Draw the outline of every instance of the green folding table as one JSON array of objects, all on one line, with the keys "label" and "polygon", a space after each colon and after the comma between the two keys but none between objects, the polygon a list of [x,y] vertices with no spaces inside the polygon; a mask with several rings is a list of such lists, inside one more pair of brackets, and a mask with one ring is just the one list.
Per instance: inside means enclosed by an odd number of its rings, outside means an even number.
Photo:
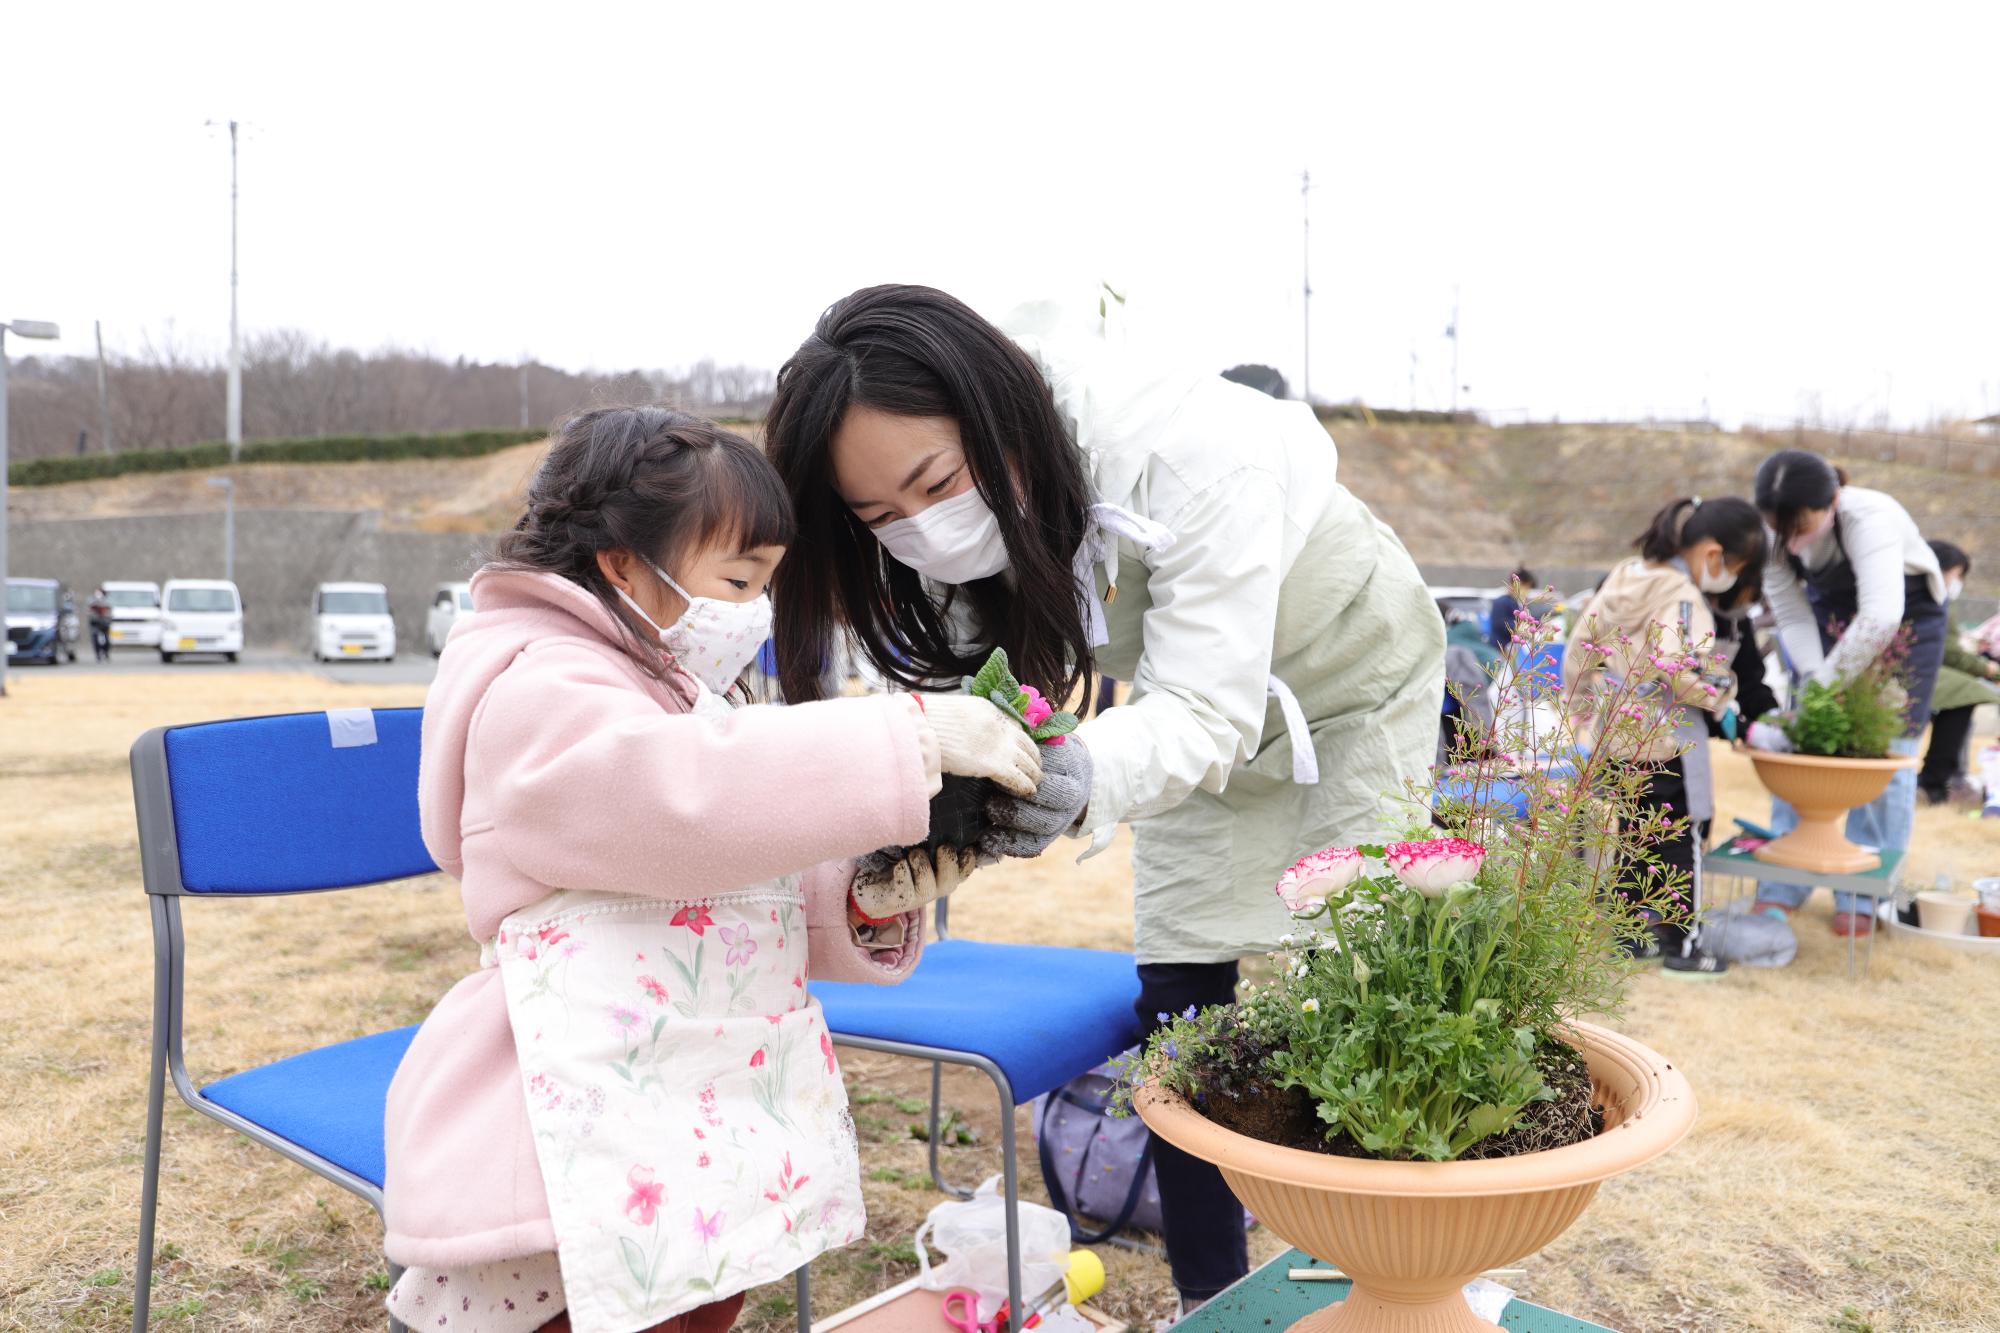
[{"label": "green folding table", "polygon": [[[1905,853],[1897,849],[1881,849],[1879,865],[1871,871],[1843,874],[1800,870],[1759,860],[1752,851],[1738,845],[1747,838],[1759,845],[1766,840],[1741,833],[1703,853],[1701,864],[1704,877],[1722,876],[1807,887],[1822,886],[1879,901],[1894,898],[1898,888],[1898,875]],[[1879,920],[1868,933],[1865,949],[1861,951],[1861,974],[1867,975],[1876,933],[1880,930]],[[1853,975],[1857,949],[1854,935],[1848,938],[1848,972]],[[1714,928],[1727,929],[1726,923]]]},{"label": "green folding table", "polygon": [[[1295,1248],[1266,1263],[1173,1326],[1176,1333],[1281,1333],[1291,1323],[1344,1297],[1351,1284],[1343,1280],[1294,1280],[1287,1276],[1290,1269],[1327,1266]],[[1605,1326],[1570,1317],[1516,1298],[1507,1306],[1500,1320],[1500,1328],[1528,1333],[1616,1333]]]}]

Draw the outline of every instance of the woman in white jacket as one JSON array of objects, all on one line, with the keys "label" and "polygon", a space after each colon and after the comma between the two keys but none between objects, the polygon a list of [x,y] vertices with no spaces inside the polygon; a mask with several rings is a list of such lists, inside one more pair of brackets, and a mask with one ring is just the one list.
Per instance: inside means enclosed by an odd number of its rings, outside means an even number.
[{"label": "woman in white jacket", "polygon": [[[1776,537],[1764,575],[1764,586],[1790,668],[1798,677],[1832,683],[1870,666],[1902,633],[1907,632],[1908,730],[1890,746],[1895,755],[1915,755],[1928,722],[1947,632],[1946,591],[1937,558],[1904,507],[1888,494],[1846,484],[1846,476],[1819,454],[1793,448],[1772,454],[1759,465],[1754,500]],[[1847,836],[1859,843],[1884,849],[1907,849],[1914,817],[1916,770],[1898,771],[1880,798],[1848,813]],[[1834,932],[1847,937],[1873,930],[1872,901],[1842,891],[1835,894]],[[1811,892],[1809,887],[1767,883],[1760,887],[1758,908],[1794,912]],[[1797,822],[1790,807],[1774,801],[1773,827],[1783,833]]]},{"label": "woman in white jacket", "polygon": [[[992,646],[1006,647],[1020,678],[1063,700],[1102,671],[1133,684],[1130,703],[1095,716],[1043,757],[1045,780],[1032,800],[992,802],[986,851],[1033,856],[1066,832],[1104,848],[1121,822],[1133,821],[1141,1020],[1234,998],[1238,959],[1271,949],[1288,924],[1272,885],[1302,853],[1383,833],[1391,799],[1434,758],[1443,678],[1443,628],[1416,567],[1394,534],[1336,480],[1337,448],[1309,409],[1209,375],[1173,372],[1122,353],[1091,328],[1066,329],[1054,307],[1025,307],[998,328],[946,293],[910,285],[863,289],[831,307],[780,374],[766,438],[798,511],[798,540],[774,590],[779,677],[788,700],[818,698],[826,646],[845,632],[886,681],[937,689],[973,672]],[[1241,1212],[1214,1169],[1156,1143],[1167,1246],[1184,1305],[1207,1299],[1246,1270]]]}]

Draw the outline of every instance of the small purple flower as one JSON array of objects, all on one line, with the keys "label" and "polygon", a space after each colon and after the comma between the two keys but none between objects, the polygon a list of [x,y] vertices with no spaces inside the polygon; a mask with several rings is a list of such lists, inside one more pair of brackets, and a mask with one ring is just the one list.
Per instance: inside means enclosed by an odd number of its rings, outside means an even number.
[{"label": "small purple flower", "polygon": [[727,949],[725,961],[728,966],[747,964],[756,951],[757,943],[751,936],[751,926],[746,922],[732,928],[727,926],[720,928],[719,934]]},{"label": "small purple flower", "polygon": [[1159,1023],[1164,1024],[1170,1022],[1172,1017],[1169,1013],[1163,1011],[1156,1013],[1156,1019]]},{"label": "small purple flower", "polygon": [[1181,1018],[1188,1020],[1193,1020],[1197,1014],[1197,1006],[1191,1004],[1182,1012]]},{"label": "small purple flower", "polygon": [[1166,1055],[1169,1059],[1174,1059],[1178,1058],[1178,1050],[1177,1043],[1170,1039],[1164,1043],[1163,1048]]}]

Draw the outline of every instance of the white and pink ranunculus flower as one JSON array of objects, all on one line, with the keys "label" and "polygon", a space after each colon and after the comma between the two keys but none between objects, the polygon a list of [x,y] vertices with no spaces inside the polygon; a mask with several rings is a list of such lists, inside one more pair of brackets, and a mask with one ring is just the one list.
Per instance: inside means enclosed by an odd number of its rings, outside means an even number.
[{"label": "white and pink ranunculus flower", "polygon": [[1391,843],[1385,850],[1385,861],[1398,880],[1429,898],[1442,897],[1448,889],[1475,877],[1487,853],[1483,846],[1459,837],[1420,842]]},{"label": "white and pink ranunculus flower", "polygon": [[1360,877],[1363,864],[1362,854],[1354,847],[1334,847],[1310,854],[1285,871],[1275,889],[1289,911],[1297,913],[1316,908],[1331,896],[1337,895]]}]

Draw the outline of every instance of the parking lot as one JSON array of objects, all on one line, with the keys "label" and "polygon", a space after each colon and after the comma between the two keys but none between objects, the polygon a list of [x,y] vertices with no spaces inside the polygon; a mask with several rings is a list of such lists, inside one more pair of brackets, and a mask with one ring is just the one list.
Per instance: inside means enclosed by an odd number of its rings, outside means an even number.
[{"label": "parking lot", "polygon": [[220,657],[187,656],[165,664],[152,648],[115,648],[109,663],[97,663],[90,657],[87,639],[77,662],[53,668],[39,664],[10,665],[9,672],[116,675],[168,675],[262,671],[311,673],[342,684],[428,684],[434,676],[436,661],[426,653],[400,654],[392,662],[368,661],[316,663],[298,650],[250,647],[243,652],[238,663],[231,663]]}]

